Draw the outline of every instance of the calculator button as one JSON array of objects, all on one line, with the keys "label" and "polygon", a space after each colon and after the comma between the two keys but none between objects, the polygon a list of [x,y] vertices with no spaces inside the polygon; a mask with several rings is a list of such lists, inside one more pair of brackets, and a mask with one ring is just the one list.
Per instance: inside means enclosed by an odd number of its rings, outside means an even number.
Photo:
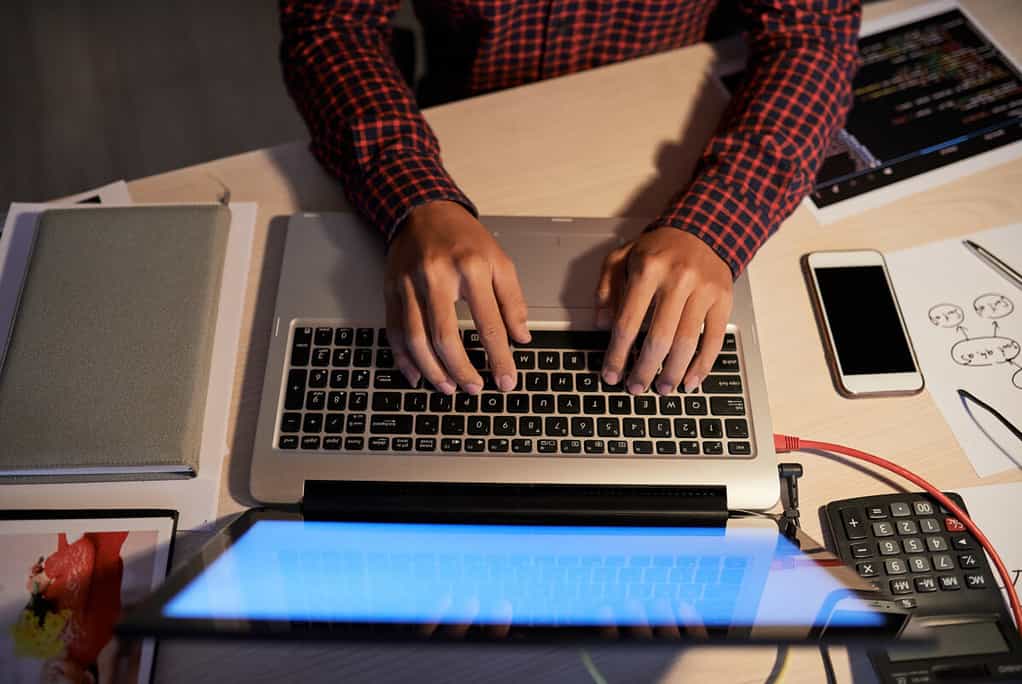
[{"label": "calculator button", "polygon": [[866,543],[855,543],[857,544],[852,544],[850,548],[852,553],[853,558],[859,559],[864,558],[868,558],[872,556],[872,552],[869,545]]},{"label": "calculator button", "polygon": [[867,517],[872,520],[883,519],[887,518],[887,512],[883,506],[867,506],[866,511]]},{"label": "calculator button", "polygon": [[975,554],[971,553],[963,554],[958,556],[960,568],[966,569],[978,567],[978,560]]},{"label": "calculator button", "polygon": [[965,584],[967,588],[974,589],[982,589],[988,587],[986,576],[982,573],[970,573],[964,575]]},{"label": "calculator button", "polygon": [[872,524],[873,534],[878,537],[894,536],[894,526],[889,522],[877,522]]},{"label": "calculator button", "polygon": [[952,558],[950,554],[937,554],[932,557],[933,563],[934,570],[953,570],[955,566]]},{"label": "calculator button", "polygon": [[938,536],[931,536],[926,539],[927,546],[930,551],[946,551],[949,547],[945,538]]},{"label": "calculator button", "polygon": [[913,502],[914,513],[918,516],[934,515],[935,511],[932,503],[928,501],[917,501]]},{"label": "calculator button", "polygon": [[918,521],[921,531],[926,534],[932,534],[941,532],[942,530],[937,520],[933,518],[923,518]]},{"label": "calculator button", "polygon": [[903,540],[904,549],[906,553],[921,553],[925,551],[925,546],[919,538],[915,537],[911,537]]},{"label": "calculator button", "polygon": [[968,537],[964,535],[956,536],[951,538],[951,546],[956,549],[966,549],[971,547],[971,543]]},{"label": "calculator button", "polygon": [[909,610],[913,609],[917,607],[917,603],[916,599],[912,598],[900,598],[902,599],[897,599],[896,603],[904,609]]},{"label": "calculator button", "polygon": [[890,503],[891,515],[895,517],[906,517],[911,515],[911,508],[907,503],[901,502]]},{"label": "calculator button", "polygon": [[933,577],[917,577],[914,581],[916,591],[921,592],[933,592],[937,591],[937,583]]},{"label": "calculator button", "polygon": [[863,539],[867,537],[866,525],[860,513],[857,509],[850,508],[841,510],[842,519],[844,523],[846,534],[849,539]]},{"label": "calculator button", "polygon": [[906,579],[896,579],[890,581],[891,593],[896,594],[903,594],[912,593],[912,584],[910,580]]},{"label": "calculator button", "polygon": [[929,572],[931,569],[930,564],[927,558],[923,556],[912,556],[907,560],[912,573]]},{"label": "calculator button", "polygon": [[954,575],[943,575],[938,578],[940,589],[946,591],[952,591],[959,590],[961,587],[958,577]]},{"label": "calculator button", "polygon": [[951,517],[945,517],[945,527],[947,531],[952,532],[965,532],[965,527],[960,521],[955,518]]},{"label": "calculator button", "polygon": [[891,559],[884,562],[887,574],[892,575],[897,575],[904,574],[908,571],[904,561],[900,559]]},{"label": "calculator button", "polygon": [[873,577],[878,575],[877,564],[870,562],[866,562],[864,563],[859,563],[856,567],[861,577]]},{"label": "calculator button", "polygon": [[918,526],[914,520],[900,520],[896,522],[899,535],[913,535],[919,532]]},{"label": "calculator button", "polygon": [[901,548],[899,542],[895,540],[881,540],[878,544],[879,551],[881,555],[895,555],[901,553]]}]

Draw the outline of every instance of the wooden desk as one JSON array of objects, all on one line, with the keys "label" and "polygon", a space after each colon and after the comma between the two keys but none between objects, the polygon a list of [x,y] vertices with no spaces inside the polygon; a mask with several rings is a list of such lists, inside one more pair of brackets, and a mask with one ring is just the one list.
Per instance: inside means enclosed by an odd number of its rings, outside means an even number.
[{"label": "wooden desk", "polygon": [[[725,102],[706,73],[725,52],[701,45],[430,109],[425,115],[441,140],[445,165],[484,214],[591,216],[655,215],[688,175]],[[824,228],[806,209],[798,210],[752,262],[751,274],[774,429],[849,444],[892,458],[947,489],[981,483],[927,393],[907,398],[848,400],[839,397],[831,384],[798,262],[799,255],[817,249],[864,248],[891,250],[1022,220],[1022,162],[1016,161]],[[306,142],[296,142],[135,181],[129,187],[139,203],[215,200],[226,184],[233,199],[259,202],[253,288],[248,301],[243,369],[236,381],[232,449],[219,510],[225,516],[252,504],[247,492],[247,475],[287,215],[301,210],[326,211],[347,208],[341,191],[307,152]],[[421,675],[412,665],[397,665],[373,649],[266,647],[184,647],[163,645],[160,671],[165,679],[213,679],[225,671],[270,679],[342,672],[373,678]],[[902,485],[870,469],[812,455],[798,456],[807,471],[801,487],[805,529],[819,538],[821,525],[814,511],[831,499],[898,490]],[[704,649],[688,649],[669,669],[669,680],[763,681],[769,673],[774,649]],[[1022,62],[1022,8],[1016,0],[968,0],[964,3],[1003,46]],[[813,649],[797,649],[786,681],[822,681],[819,654]],[[523,658],[515,665],[493,665],[494,658],[481,658],[483,678],[537,676],[536,660]],[[553,671],[557,680],[588,680],[572,652]],[[901,0],[868,6],[867,19],[918,4],[916,0]],[[981,480],[986,483],[1022,480],[1022,472],[1012,471]],[[850,681],[848,658],[835,656],[841,681]],[[381,661],[382,671],[361,668],[362,657]]]}]

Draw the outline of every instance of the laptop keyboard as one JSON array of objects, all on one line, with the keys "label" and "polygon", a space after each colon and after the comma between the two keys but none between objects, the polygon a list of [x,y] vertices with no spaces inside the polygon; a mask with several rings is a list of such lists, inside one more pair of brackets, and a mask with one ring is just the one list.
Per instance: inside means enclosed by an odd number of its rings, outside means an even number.
[{"label": "laptop keyboard", "polygon": [[[747,412],[747,391],[736,333],[728,332],[711,372],[694,392],[663,396],[650,392],[633,397],[621,385],[609,386],[599,377],[610,334],[603,331],[533,330],[530,344],[514,344],[512,351],[519,375],[514,391],[498,392],[476,330],[463,331],[466,353],[485,381],[481,393],[445,395],[422,381],[412,387],[397,368],[383,328],[306,326],[300,322],[292,328],[282,405],[278,414],[276,444],[281,450],[478,455],[569,455],[603,457],[638,456],[660,458],[750,458],[755,454]],[[632,348],[641,348],[641,337]]]}]

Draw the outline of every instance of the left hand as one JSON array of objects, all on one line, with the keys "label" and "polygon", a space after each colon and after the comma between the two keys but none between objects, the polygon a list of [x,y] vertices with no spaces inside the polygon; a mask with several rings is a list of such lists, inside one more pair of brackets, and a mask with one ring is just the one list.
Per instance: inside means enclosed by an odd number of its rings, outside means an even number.
[{"label": "left hand", "polygon": [[673,227],[663,227],[651,231],[610,253],[605,260],[597,291],[597,326],[612,329],[611,339],[603,367],[603,380],[612,386],[622,380],[630,349],[650,306],[654,305],[654,314],[641,351],[625,382],[628,391],[635,395],[647,391],[662,365],[656,387],[660,394],[672,394],[682,382],[687,393],[696,388],[709,371],[721,348],[733,301],[733,279],[729,266],[699,237]]}]

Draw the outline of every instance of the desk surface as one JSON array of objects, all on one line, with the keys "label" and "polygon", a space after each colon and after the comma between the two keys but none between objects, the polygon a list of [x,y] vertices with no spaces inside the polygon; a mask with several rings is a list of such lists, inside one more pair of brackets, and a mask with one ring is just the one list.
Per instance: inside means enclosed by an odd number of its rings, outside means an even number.
[{"label": "desk surface", "polygon": [[[655,215],[691,170],[724,105],[724,98],[706,75],[714,61],[726,57],[727,49],[700,45],[430,109],[425,115],[441,141],[445,166],[484,214],[590,216]],[[774,430],[840,442],[881,454],[912,469],[943,488],[1022,480],[1016,470],[979,480],[927,392],[914,397],[855,400],[841,399],[832,386],[797,260],[811,250],[862,248],[892,250],[1022,220],[1022,161],[1015,161],[822,228],[806,208],[799,209],[757,255],[750,268]],[[232,418],[231,446],[220,504],[221,516],[240,511],[252,503],[247,494],[248,457],[252,444],[287,216],[298,211],[331,211],[348,207],[338,184],[319,167],[302,141],[239,155],[131,182],[129,187],[136,202],[210,201],[228,187],[233,200],[259,202],[252,289],[248,299]],[[794,455],[806,467],[801,492],[805,529],[819,538],[821,525],[814,511],[832,499],[898,490],[902,486],[880,472],[813,455]],[[666,668],[670,682],[693,676],[763,682],[771,669],[773,649],[738,650],[690,649]],[[228,668],[234,655],[241,669],[273,679],[319,666],[347,672],[361,656],[345,649],[282,650],[283,656],[252,658],[258,650],[233,647],[214,658]],[[1022,62],[1022,9],[1016,0],[964,0],[965,4],[1005,50]],[[212,650],[192,649],[190,657],[174,648],[162,647],[161,679],[210,679]],[[822,681],[820,658],[815,649],[797,649],[785,681]],[[867,19],[919,4],[918,0],[897,0],[868,6]],[[574,665],[557,673],[558,681],[586,676],[573,653]],[[851,681],[848,660],[843,654],[835,659],[841,681]],[[525,659],[515,672],[532,677],[537,670]],[[400,669],[386,669],[395,678]]]}]

